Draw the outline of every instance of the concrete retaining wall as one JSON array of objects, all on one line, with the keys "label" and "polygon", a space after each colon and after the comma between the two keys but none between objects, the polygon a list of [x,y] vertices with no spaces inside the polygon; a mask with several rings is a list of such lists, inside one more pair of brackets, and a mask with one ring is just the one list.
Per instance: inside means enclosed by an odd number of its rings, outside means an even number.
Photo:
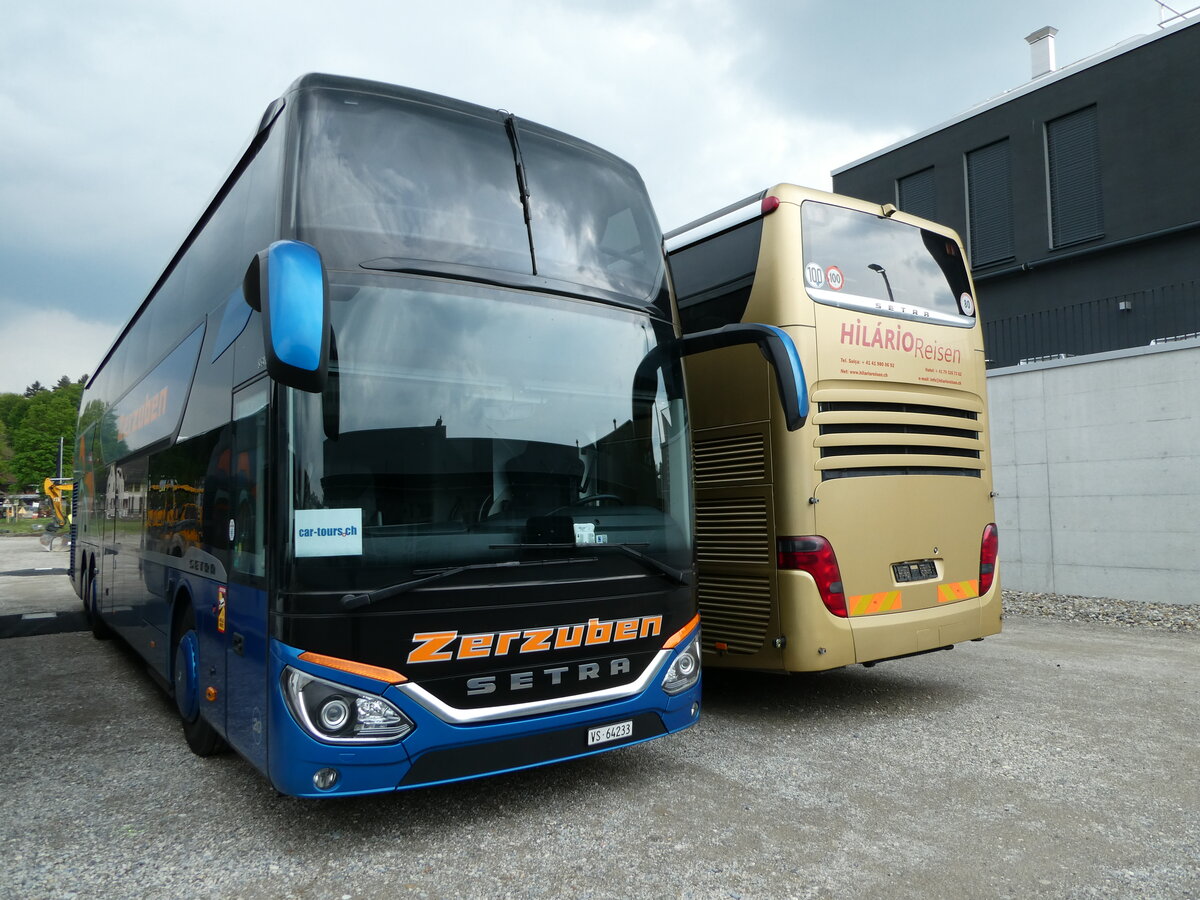
[{"label": "concrete retaining wall", "polygon": [[1200,603],[1200,339],[1185,342],[989,371],[988,384],[997,515],[1001,538],[1002,583],[1005,588],[1153,602]]}]

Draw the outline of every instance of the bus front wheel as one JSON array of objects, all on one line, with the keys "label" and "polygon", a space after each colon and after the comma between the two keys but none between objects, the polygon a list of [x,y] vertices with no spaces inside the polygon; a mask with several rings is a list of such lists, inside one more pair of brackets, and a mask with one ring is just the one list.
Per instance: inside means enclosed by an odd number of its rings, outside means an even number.
[{"label": "bus front wheel", "polygon": [[226,744],[219,734],[202,716],[200,711],[201,697],[199,666],[199,641],[195,623],[195,615],[188,599],[183,598],[186,609],[176,629],[174,657],[174,694],[186,742],[193,753],[204,758],[224,750]]}]

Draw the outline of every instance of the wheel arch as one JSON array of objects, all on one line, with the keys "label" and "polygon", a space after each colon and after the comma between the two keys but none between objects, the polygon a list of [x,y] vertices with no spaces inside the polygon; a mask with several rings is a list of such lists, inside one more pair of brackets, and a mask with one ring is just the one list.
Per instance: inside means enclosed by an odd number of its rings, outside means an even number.
[{"label": "wheel arch", "polygon": [[186,611],[191,609],[195,617],[195,610],[191,588],[187,585],[186,581],[181,579],[175,586],[172,596],[169,619],[170,645],[168,655],[168,681],[174,694],[175,661],[175,649],[182,635],[182,628]]}]

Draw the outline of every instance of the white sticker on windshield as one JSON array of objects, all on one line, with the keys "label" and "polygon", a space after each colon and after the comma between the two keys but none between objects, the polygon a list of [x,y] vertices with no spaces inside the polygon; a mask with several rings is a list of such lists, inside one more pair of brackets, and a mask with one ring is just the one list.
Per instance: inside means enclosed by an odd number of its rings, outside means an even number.
[{"label": "white sticker on windshield", "polygon": [[809,285],[815,288],[820,288],[824,286],[825,282],[825,268],[819,264],[814,262],[809,262],[805,268],[805,276]]},{"label": "white sticker on windshield", "polygon": [[362,554],[363,512],[361,508],[342,508],[338,509],[319,509],[295,510],[295,544],[297,557],[353,556]]},{"label": "white sticker on windshield", "polygon": [[593,544],[597,542],[595,532],[595,524],[591,522],[582,523],[574,522],[575,542],[578,545]]}]

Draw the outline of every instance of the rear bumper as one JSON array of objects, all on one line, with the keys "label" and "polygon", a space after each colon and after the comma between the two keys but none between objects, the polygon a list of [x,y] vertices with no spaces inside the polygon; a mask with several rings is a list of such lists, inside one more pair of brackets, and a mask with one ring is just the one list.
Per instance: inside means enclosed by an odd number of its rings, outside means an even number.
[{"label": "rear bumper", "polygon": [[992,635],[1001,631],[1001,599],[999,570],[990,590],[982,596],[917,610],[844,618],[832,615],[823,604],[811,578],[806,573],[780,571],[776,597],[779,631],[783,646],[777,650],[769,639],[760,652],[752,655],[705,655],[705,666],[717,668],[743,668],[795,672],[814,672],[917,654]]},{"label": "rear bumper", "polygon": [[784,596],[781,612],[785,625],[789,618],[795,620],[799,640],[793,641],[790,633],[785,651],[785,666],[791,671],[819,671],[857,663],[875,662],[945,648],[961,642],[979,639],[1000,632],[1001,593],[997,576],[986,595],[916,610],[842,618],[830,615],[813,591],[794,591]]},{"label": "rear bumper", "polygon": [[997,583],[985,596],[945,604],[934,608],[857,618],[852,623],[855,662],[860,663],[876,661],[944,648],[963,642],[982,638],[1000,632],[1000,593]]}]

